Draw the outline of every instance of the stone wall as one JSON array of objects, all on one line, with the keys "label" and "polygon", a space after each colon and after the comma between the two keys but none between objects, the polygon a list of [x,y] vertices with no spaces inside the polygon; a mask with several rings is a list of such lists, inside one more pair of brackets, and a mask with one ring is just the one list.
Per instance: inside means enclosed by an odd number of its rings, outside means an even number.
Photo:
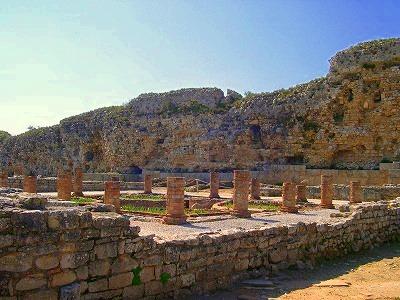
[{"label": "stone wall", "polygon": [[138,236],[139,228],[129,224],[129,219],[114,213],[91,213],[78,208],[58,210],[26,210],[14,207],[4,199],[0,213],[0,296],[13,299],[70,299],[72,293],[81,294],[81,299],[110,299],[116,297],[127,299],[182,297],[226,287],[249,270],[262,268],[268,270],[283,269],[293,265],[312,264],[319,259],[344,255],[350,252],[371,248],[386,241],[398,238],[400,234],[400,201],[384,202],[359,206],[346,218],[333,219],[330,224],[300,223],[287,226],[274,225],[246,231],[235,229],[213,233],[208,233],[179,240],[164,241],[150,236]]},{"label": "stone wall", "polygon": [[[52,177],[47,178],[38,178],[37,183],[37,190],[40,194],[40,192],[57,192],[57,179]],[[104,181],[83,181],[83,191],[104,191]],[[120,182],[121,186],[121,190],[143,190],[143,182]],[[23,182],[23,178],[18,176],[14,177],[9,177],[9,183],[10,187],[15,188],[22,188]]]},{"label": "stone wall", "polygon": [[[386,185],[382,186],[361,186],[363,201],[376,201],[393,199],[399,197],[400,197],[400,185]],[[333,199],[342,200],[349,200],[349,185],[343,185],[333,184]],[[309,198],[318,199],[320,198],[320,186],[307,186],[307,194]]]}]

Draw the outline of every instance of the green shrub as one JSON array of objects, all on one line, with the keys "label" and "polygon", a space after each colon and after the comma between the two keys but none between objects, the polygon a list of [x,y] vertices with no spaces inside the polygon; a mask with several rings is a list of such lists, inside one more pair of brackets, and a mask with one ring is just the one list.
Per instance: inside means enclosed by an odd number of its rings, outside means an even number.
[{"label": "green shrub", "polygon": [[318,131],[320,127],[317,123],[313,121],[308,120],[306,121],[305,121],[303,125],[303,129],[306,131],[312,131],[316,132]]},{"label": "green shrub", "polygon": [[373,69],[377,66],[373,63],[365,62],[367,63],[363,63],[362,66],[364,69]]},{"label": "green shrub", "polygon": [[338,124],[343,122],[344,118],[344,112],[340,111],[339,112],[335,112],[333,116],[333,118],[335,122],[336,123]]}]

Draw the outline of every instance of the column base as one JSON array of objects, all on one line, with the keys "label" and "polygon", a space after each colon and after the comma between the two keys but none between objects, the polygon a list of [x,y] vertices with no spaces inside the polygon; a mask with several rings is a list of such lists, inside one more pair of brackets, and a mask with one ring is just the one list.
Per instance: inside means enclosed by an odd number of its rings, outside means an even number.
[{"label": "column base", "polygon": [[281,212],[294,213],[298,213],[298,208],[296,207],[281,206],[280,209]]},{"label": "column base", "polygon": [[235,210],[230,212],[231,215],[239,218],[251,218],[251,213],[248,211],[235,211]]},{"label": "column base", "polygon": [[326,209],[334,209],[335,208],[333,204],[320,204],[320,207]]},{"label": "column base", "polygon": [[187,218],[186,216],[178,217],[167,215],[163,217],[163,222],[164,224],[173,225],[178,225],[187,223]]}]

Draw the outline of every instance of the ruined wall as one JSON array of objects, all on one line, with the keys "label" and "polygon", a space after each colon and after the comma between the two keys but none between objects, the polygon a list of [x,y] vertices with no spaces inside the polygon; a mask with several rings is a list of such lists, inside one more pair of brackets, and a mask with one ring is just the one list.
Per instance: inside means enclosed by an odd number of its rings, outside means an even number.
[{"label": "ruined wall", "polygon": [[[57,192],[57,178],[37,178],[37,192]],[[83,191],[104,191],[105,187],[104,186],[104,181],[83,181]],[[143,190],[143,182],[120,182],[121,190]],[[9,177],[8,180],[9,186],[13,188],[17,188],[22,189],[23,187],[23,177]]]},{"label": "ruined wall", "polygon": [[270,93],[248,94],[244,98],[230,90],[226,96],[217,88],[186,89],[158,94],[153,93],[141,95],[126,105],[100,109],[63,120],[54,127],[33,130],[6,140],[0,148],[0,158],[3,165],[27,162],[29,168],[41,174],[55,174],[59,161],[64,163],[70,159],[83,165],[87,172],[139,172],[143,169],[171,171],[198,171],[244,169],[262,170],[273,164],[303,164],[315,168],[331,168],[370,169],[378,167],[379,162],[400,159],[399,132],[400,117],[398,110],[400,99],[400,39],[387,39],[362,43],[340,52],[331,59],[331,66],[327,76],[304,84]]},{"label": "ruined wall", "polygon": [[25,210],[10,206],[3,200],[0,218],[0,296],[15,299],[70,299],[72,293],[81,294],[81,299],[110,299],[117,296],[126,299],[139,299],[151,296],[160,298],[181,297],[225,287],[250,269],[264,268],[268,270],[286,268],[295,264],[314,263],[317,259],[344,255],[349,252],[367,249],[386,241],[398,238],[400,234],[400,201],[359,206],[348,218],[337,219],[331,224],[301,223],[288,226],[265,227],[246,231],[237,229],[200,235],[180,240],[165,241],[149,236],[138,236],[139,227],[129,226],[129,220],[114,213],[90,213],[80,209]]}]

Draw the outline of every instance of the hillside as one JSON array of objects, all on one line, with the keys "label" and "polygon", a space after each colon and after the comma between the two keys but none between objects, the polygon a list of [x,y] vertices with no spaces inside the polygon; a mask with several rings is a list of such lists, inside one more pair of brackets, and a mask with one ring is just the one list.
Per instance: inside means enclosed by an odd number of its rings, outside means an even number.
[{"label": "hillside", "polygon": [[152,93],[140,95],[125,105],[100,109],[62,120],[59,125],[47,128],[34,129],[23,134],[6,139],[0,150],[0,157],[3,165],[22,162],[41,174],[54,174],[60,162],[66,164],[69,160],[82,164],[87,171],[105,171],[138,172],[142,169],[165,170],[206,171],[210,169],[227,170],[235,168],[263,169],[274,163],[299,163],[316,168],[376,168],[380,161],[400,159],[400,116],[398,112],[400,101],[400,39],[387,39],[362,43],[340,52],[330,59],[330,69],[327,76],[290,88],[269,93],[249,94],[243,97],[234,91],[228,91],[226,95],[219,88],[203,88],[183,89],[160,94]]}]

